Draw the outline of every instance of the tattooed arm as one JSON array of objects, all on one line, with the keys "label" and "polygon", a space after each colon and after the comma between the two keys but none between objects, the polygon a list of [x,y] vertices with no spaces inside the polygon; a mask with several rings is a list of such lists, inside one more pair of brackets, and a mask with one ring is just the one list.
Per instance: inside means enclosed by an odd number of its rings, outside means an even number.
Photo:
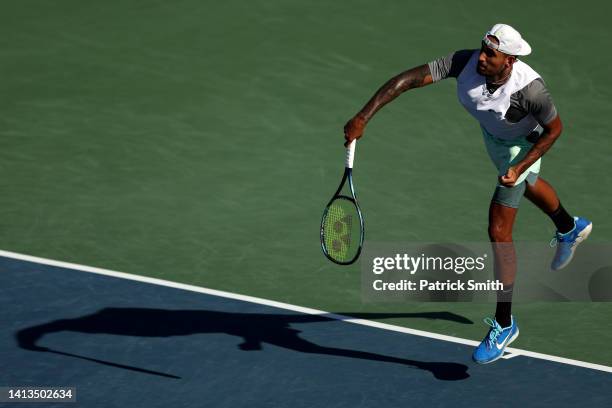
[{"label": "tattooed arm", "polygon": [[411,69],[400,74],[391,79],[384,84],[367,103],[352,119],[348,121],[344,128],[346,142],[345,147],[355,139],[359,139],[362,135],[367,122],[373,117],[375,113],[402,93],[410,89],[417,88],[433,83],[433,81],[429,66],[426,64]]}]

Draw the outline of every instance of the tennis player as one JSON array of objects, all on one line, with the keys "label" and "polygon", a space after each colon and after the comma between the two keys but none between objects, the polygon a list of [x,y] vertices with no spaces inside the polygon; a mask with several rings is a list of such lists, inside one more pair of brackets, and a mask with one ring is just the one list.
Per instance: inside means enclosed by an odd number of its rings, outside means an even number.
[{"label": "tennis player", "polygon": [[494,319],[484,319],[489,326],[487,335],[473,353],[473,360],[482,364],[493,362],[502,356],[507,345],[518,337],[518,325],[511,313],[512,292],[516,270],[516,257],[512,240],[512,229],[519,205],[523,195],[550,217],[557,230],[552,244],[558,246],[550,268],[557,270],[569,264],[579,243],[587,238],[592,228],[592,223],[584,218],[571,216],[561,204],[553,187],[539,176],[542,156],[549,150],[562,132],[562,123],[548,90],[540,75],[519,58],[531,54],[531,48],[518,31],[506,24],[495,24],[483,37],[480,49],[461,50],[404,72],[387,81],[355,116],[344,127],[346,144],[362,136],[366,125],[378,110],[407,90],[422,87],[450,77],[456,78],[458,99],[467,111],[479,122],[487,151],[498,172],[498,182],[490,203],[488,232],[495,256],[495,275],[504,285],[504,290],[497,293],[497,305]]}]

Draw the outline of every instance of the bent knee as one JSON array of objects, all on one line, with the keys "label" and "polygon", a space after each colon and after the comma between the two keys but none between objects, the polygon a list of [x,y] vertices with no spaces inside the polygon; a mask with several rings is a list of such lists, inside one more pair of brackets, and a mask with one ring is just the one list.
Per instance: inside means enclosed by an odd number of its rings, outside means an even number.
[{"label": "bent knee", "polygon": [[489,237],[492,242],[512,242],[512,230],[511,226],[504,225],[503,223],[491,223],[488,228],[488,233]]}]

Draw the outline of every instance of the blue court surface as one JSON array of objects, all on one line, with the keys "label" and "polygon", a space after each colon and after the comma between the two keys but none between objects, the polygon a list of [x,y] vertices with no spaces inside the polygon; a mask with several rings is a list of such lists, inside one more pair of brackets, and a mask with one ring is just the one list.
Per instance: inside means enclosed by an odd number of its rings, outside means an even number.
[{"label": "blue court surface", "polygon": [[[77,389],[77,404],[9,404],[5,406],[164,407],[349,407],[447,406],[460,407],[490,406],[611,406],[612,375],[608,372],[527,357],[521,355],[485,366],[478,366],[471,361],[472,346],[350,323],[321,315],[312,315],[250,302],[22,260],[0,257],[1,318],[0,355],[3,367],[0,376],[0,386],[71,386]],[[461,321],[462,317],[442,310],[433,317]],[[352,311],[333,311],[348,314]]]}]

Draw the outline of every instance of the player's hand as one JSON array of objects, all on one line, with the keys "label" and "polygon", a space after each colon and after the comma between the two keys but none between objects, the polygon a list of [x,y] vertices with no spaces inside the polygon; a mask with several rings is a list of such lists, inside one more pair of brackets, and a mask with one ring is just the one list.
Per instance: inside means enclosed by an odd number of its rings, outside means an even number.
[{"label": "player's hand", "polygon": [[346,148],[353,140],[361,138],[366,124],[366,120],[361,114],[357,114],[345,124],[344,129],[344,137],[346,141],[344,144]]},{"label": "player's hand", "polygon": [[515,183],[519,176],[519,174],[516,168],[514,167],[510,167],[507,171],[505,175],[500,176],[499,179],[500,184],[506,187],[513,187]]}]

